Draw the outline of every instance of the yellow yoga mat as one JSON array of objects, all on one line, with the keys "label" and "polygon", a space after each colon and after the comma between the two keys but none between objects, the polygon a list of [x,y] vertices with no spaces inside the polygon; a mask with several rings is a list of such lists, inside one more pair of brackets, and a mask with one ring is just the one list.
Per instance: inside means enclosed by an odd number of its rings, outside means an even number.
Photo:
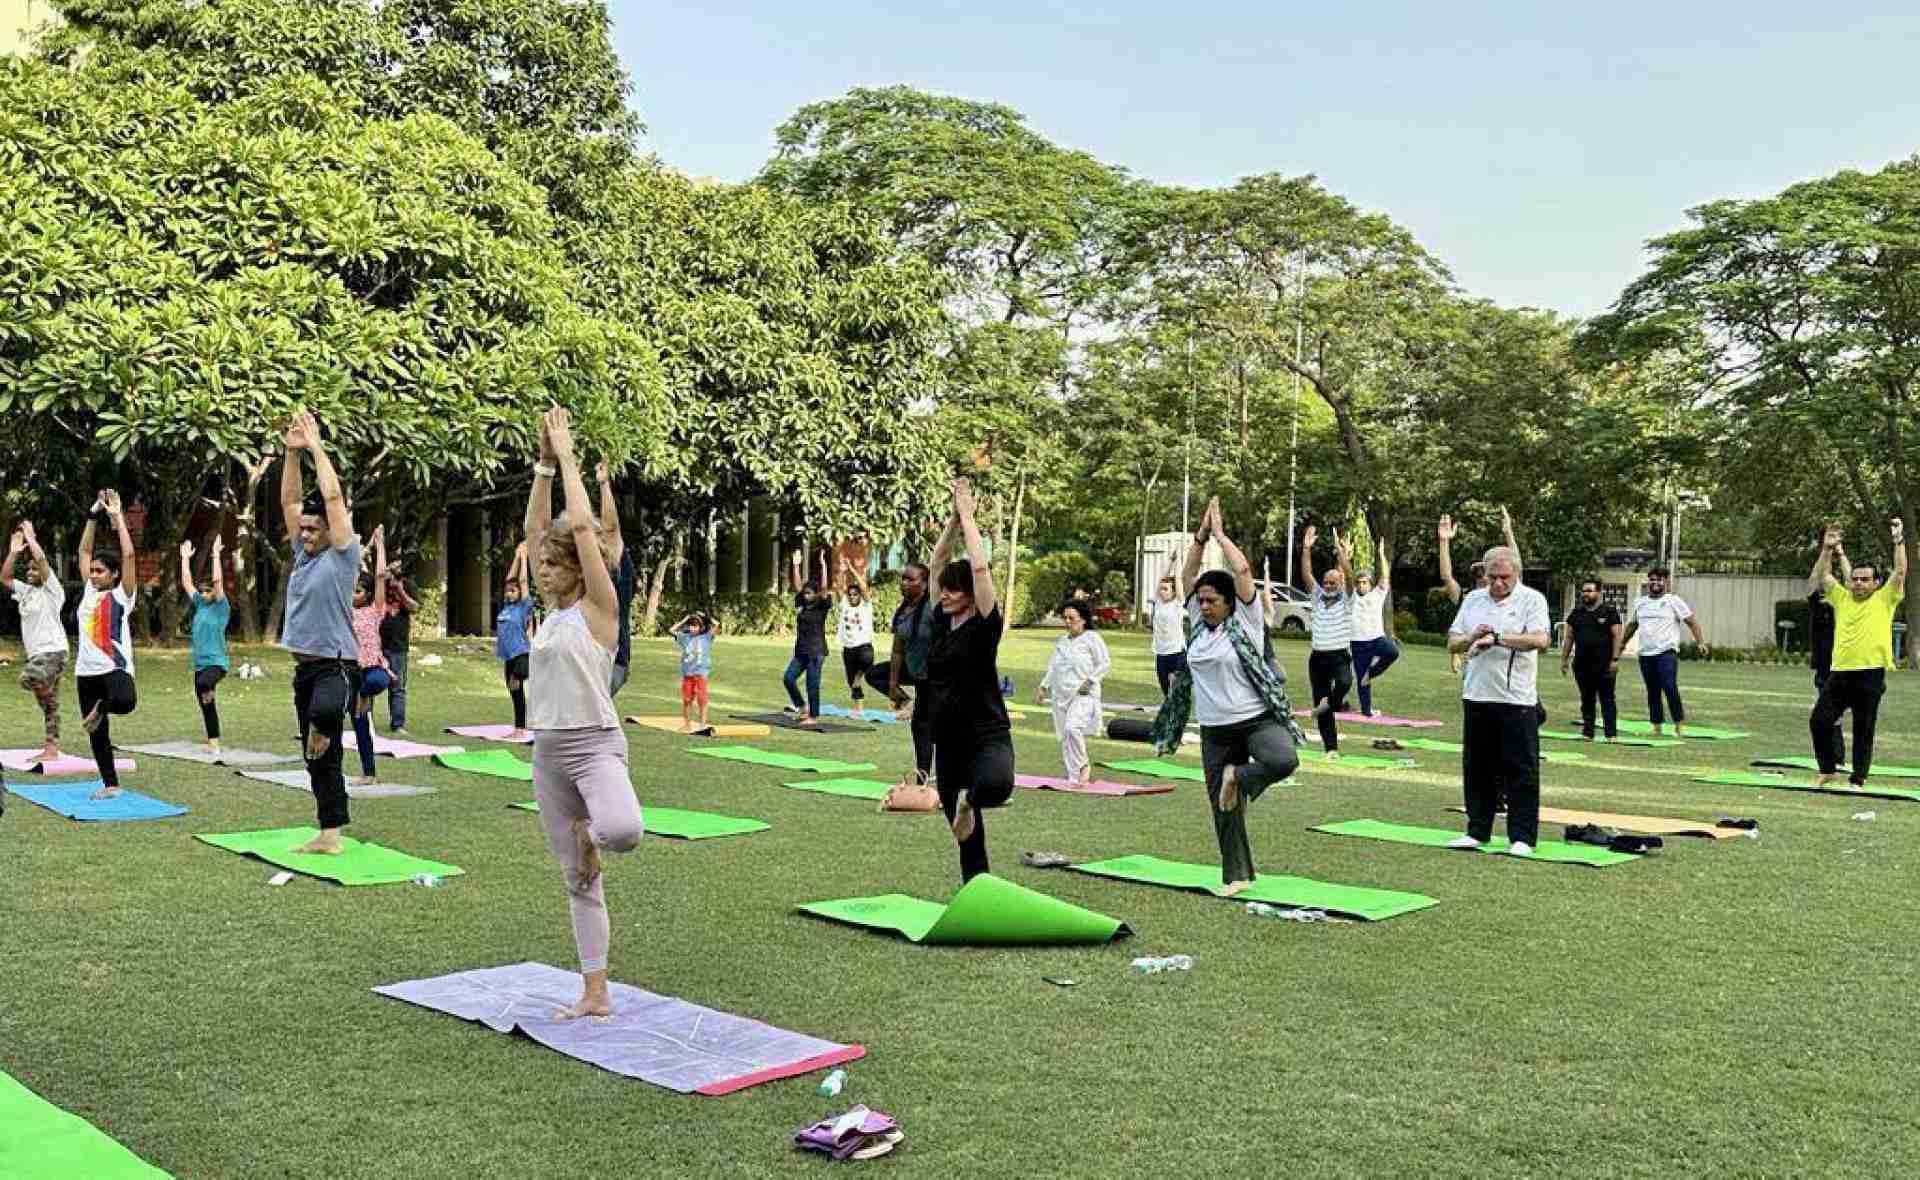
[{"label": "yellow yoga mat", "polygon": [[[763,724],[745,723],[716,723],[703,730],[696,728],[693,732],[703,736],[729,738],[770,736],[771,728]],[[687,735],[682,718],[678,716],[663,715],[659,716],[628,716],[625,720],[629,723],[679,735]]]},{"label": "yellow yoga mat", "polygon": [[[1539,808],[1539,820],[1543,823],[1570,824],[1593,824],[1633,833],[1653,835],[1688,835],[1722,839],[1740,838],[1747,833],[1738,829],[1716,827],[1711,821],[1705,821],[1596,812],[1548,807]],[[1463,807],[1450,807],[1449,811],[1464,812]]]}]

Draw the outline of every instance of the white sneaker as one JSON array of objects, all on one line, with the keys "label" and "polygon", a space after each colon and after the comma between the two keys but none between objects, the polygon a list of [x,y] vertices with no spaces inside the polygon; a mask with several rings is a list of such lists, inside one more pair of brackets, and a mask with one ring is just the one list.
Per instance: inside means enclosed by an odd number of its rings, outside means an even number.
[{"label": "white sneaker", "polygon": [[1525,842],[1516,842],[1510,844],[1508,851],[1509,855],[1524,857],[1533,855],[1533,847]]},{"label": "white sneaker", "polygon": [[1446,847],[1456,849],[1476,849],[1482,847],[1483,842],[1468,835],[1462,835],[1447,842]]}]

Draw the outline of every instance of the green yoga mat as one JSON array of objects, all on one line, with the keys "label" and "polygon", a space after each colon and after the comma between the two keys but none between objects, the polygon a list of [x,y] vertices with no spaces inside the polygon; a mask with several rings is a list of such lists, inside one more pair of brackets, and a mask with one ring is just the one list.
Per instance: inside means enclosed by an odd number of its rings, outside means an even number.
[{"label": "green yoga mat", "polygon": [[877,769],[876,764],[846,762],[764,750],[749,746],[705,746],[688,750],[693,755],[784,769],[839,774]]},{"label": "green yoga mat", "polygon": [[1104,767],[1124,771],[1145,776],[1204,783],[1205,779],[1203,770],[1196,766],[1187,766],[1156,758],[1112,761],[1103,761],[1098,764]]},{"label": "green yoga mat", "polygon": [[[763,821],[705,812],[644,804],[642,811],[643,828],[647,834],[695,840],[749,834],[770,829],[771,825]],[[508,804],[512,808],[538,813],[539,808],[536,800]]]},{"label": "green yoga mat", "polygon": [[[1733,740],[1746,738],[1752,736],[1750,732],[1695,725],[1688,722],[1684,740]],[[1649,722],[1636,720],[1620,720],[1617,725],[1620,733],[1644,736],[1653,733],[1653,725]]]},{"label": "green yoga mat", "polygon": [[433,761],[443,767],[522,782],[531,782],[533,777],[531,764],[518,758],[510,749],[489,748],[468,752],[441,753],[433,755]]},{"label": "green yoga mat", "polygon": [[[1311,831],[1444,849],[1448,842],[1462,834],[1457,830],[1402,825],[1367,819],[1315,825]],[[1558,863],[1580,864],[1595,867],[1606,867],[1642,859],[1641,855],[1619,852],[1593,845],[1544,840],[1535,846],[1533,855],[1524,859]],[[1475,851],[1486,853],[1506,853],[1508,839],[1497,837]]]},{"label": "green yoga mat", "polygon": [[[1627,736],[1615,737],[1611,743],[1595,743],[1651,748],[1670,748],[1683,746],[1684,742],[1676,739]],[[1583,741],[1587,740],[1579,731],[1561,731],[1541,729],[1540,738],[1564,741]]]},{"label": "green yoga mat", "polygon": [[[1439,739],[1425,738],[1395,738],[1403,747],[1443,753],[1463,753],[1464,747],[1459,743]],[[1542,752],[1542,760],[1552,762],[1570,762],[1587,760],[1588,754],[1577,752],[1550,752]]]},{"label": "green yoga mat", "polygon": [[[1440,904],[1437,899],[1414,893],[1328,883],[1301,877],[1262,875],[1232,899],[1237,902],[1258,901],[1293,908],[1314,908],[1369,921],[1383,920]],[[1223,896],[1218,866],[1171,861],[1148,855],[1132,855],[1069,866],[1078,872]]]},{"label": "green yoga mat", "polygon": [[878,801],[884,798],[893,785],[875,780],[841,777],[787,782],[780,784],[787,788],[846,797]]},{"label": "green yoga mat", "polygon": [[170,1174],[149,1164],[80,1117],[52,1105],[6,1073],[0,1071],[0,1175],[12,1180],[163,1180]]},{"label": "green yoga mat", "polygon": [[849,924],[894,932],[923,945],[1042,946],[1102,944],[1131,934],[1130,928],[1118,920],[1039,893],[988,874],[980,874],[965,884],[946,905],[899,894],[816,902],[797,907],[806,913]]},{"label": "green yoga mat", "polygon": [[403,883],[422,873],[442,877],[464,874],[463,868],[440,863],[343,836],[343,852],[337,855],[300,854],[290,851],[314,838],[319,832],[312,826],[222,834],[198,834],[195,838],[205,843],[315,877],[332,880],[351,886]]},{"label": "green yoga mat", "polygon": [[[1815,758],[1801,756],[1785,756],[1753,760],[1750,765],[1758,767],[1792,768],[1818,772],[1819,766]],[[1886,777],[1900,779],[1920,778],[1920,768],[1876,764],[1871,767],[1870,777]],[[1839,773],[1850,773],[1850,765],[1843,764],[1838,767]]]},{"label": "green yoga mat", "polygon": [[1732,785],[1823,793],[1861,798],[1869,798],[1920,802],[1920,790],[1871,785],[1857,789],[1844,782],[1826,786],[1817,786],[1810,782],[1792,781],[1781,776],[1743,772],[1726,772],[1695,778],[1697,782],[1720,785]]}]

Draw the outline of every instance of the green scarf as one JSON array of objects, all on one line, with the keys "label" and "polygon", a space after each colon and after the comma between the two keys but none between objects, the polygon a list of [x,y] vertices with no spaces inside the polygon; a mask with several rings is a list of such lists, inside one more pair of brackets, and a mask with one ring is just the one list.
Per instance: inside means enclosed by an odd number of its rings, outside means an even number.
[{"label": "green scarf", "polygon": [[[1242,668],[1275,719],[1288,727],[1296,747],[1304,747],[1306,738],[1293,713],[1293,708],[1280,678],[1263,657],[1261,651],[1236,618],[1230,615],[1224,625]],[[1156,753],[1169,755],[1179,747],[1189,722],[1192,704],[1191,673],[1184,668],[1171,679],[1167,696],[1153,723],[1151,734]],[[1205,624],[1197,624],[1189,634],[1188,646],[1202,633]]]}]

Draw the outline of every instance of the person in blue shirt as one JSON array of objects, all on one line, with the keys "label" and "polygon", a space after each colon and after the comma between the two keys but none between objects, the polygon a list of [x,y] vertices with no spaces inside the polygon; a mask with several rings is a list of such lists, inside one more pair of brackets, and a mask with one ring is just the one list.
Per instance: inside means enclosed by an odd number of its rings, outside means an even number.
[{"label": "person in blue shirt", "polygon": [[[681,653],[683,728],[689,733],[710,728],[708,716],[713,625],[709,615],[696,612],[684,617],[669,630]],[[697,702],[699,715],[697,728],[693,722],[690,713]]]},{"label": "person in blue shirt", "polygon": [[524,541],[516,551],[504,590],[504,603],[496,618],[496,656],[503,662],[505,682],[513,708],[513,729],[509,740],[525,740],[531,736],[526,728],[527,706],[525,687],[528,674],[530,642],[533,631],[533,603],[524,589],[527,583],[528,561],[527,547]]},{"label": "person in blue shirt", "polygon": [[226,642],[226,631],[231,617],[231,606],[225,592],[222,559],[224,539],[216,534],[211,550],[210,582],[197,588],[192,575],[192,558],[196,549],[191,540],[183,541],[179,549],[181,560],[180,575],[182,589],[193,609],[191,624],[191,652],[193,687],[201,708],[209,753],[219,755],[221,748],[221,728],[215,695],[217,685],[228,673],[230,665]]}]

